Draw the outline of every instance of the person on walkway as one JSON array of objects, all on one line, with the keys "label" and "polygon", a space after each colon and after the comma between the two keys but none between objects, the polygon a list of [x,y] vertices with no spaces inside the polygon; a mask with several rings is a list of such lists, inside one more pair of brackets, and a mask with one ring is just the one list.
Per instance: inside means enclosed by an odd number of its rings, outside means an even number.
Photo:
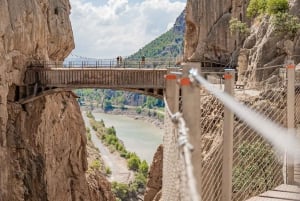
[{"label": "person on walkway", "polygon": [[120,56],[117,56],[116,60],[117,58],[117,67],[119,67],[120,63]]},{"label": "person on walkway", "polygon": [[122,64],[122,59],[123,59],[120,55],[119,58],[120,66],[122,66],[123,62]]},{"label": "person on walkway", "polygon": [[141,60],[141,64],[144,69],[145,66],[145,56],[142,56]]}]

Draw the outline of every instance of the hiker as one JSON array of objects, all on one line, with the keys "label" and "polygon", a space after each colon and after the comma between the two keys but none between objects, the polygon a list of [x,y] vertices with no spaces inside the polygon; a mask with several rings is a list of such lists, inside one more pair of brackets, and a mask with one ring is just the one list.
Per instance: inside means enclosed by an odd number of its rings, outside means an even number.
[{"label": "hiker", "polygon": [[117,68],[120,64],[120,56],[118,56],[117,59]]},{"label": "hiker", "polygon": [[142,68],[143,67],[145,67],[145,56],[142,56],[141,61]]}]

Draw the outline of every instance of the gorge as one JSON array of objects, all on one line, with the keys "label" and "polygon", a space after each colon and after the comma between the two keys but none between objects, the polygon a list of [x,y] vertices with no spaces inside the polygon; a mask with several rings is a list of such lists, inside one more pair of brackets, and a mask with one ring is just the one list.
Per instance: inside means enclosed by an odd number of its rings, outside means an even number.
[{"label": "gorge", "polygon": [[[88,174],[86,129],[77,100],[77,96],[71,91],[67,91],[45,96],[26,104],[19,104],[18,97],[22,88],[28,61],[36,60],[43,61],[62,61],[67,57],[74,47],[73,33],[69,17],[71,9],[69,0],[0,0],[0,131],[0,201],[12,201],[39,200],[46,201],[97,201],[114,201],[115,198],[111,190],[111,185],[103,174],[94,172]],[[286,63],[292,59],[295,64],[299,66],[300,58],[300,34],[298,29],[293,35],[285,32],[277,32],[271,21],[272,17],[267,14],[259,18],[249,18],[246,12],[250,0],[188,0],[186,10],[186,32],[184,42],[184,54],[183,61],[198,65],[203,60],[217,61],[226,64],[231,63],[239,72],[239,81],[248,86],[254,81],[268,80],[275,72],[268,72],[262,75],[253,73],[244,74],[240,71],[257,69]],[[147,200],[159,200],[161,195],[162,171],[162,162],[163,148],[159,147],[149,175],[147,194]],[[246,24],[249,29],[248,35],[230,33],[230,20],[233,16]],[[296,17],[300,18],[300,0],[288,0],[289,8],[287,12]],[[168,48],[173,51],[171,55],[180,53],[177,44]],[[212,138],[206,138],[210,143],[217,142]],[[209,118],[214,118],[218,115],[212,114]],[[168,53],[161,51],[162,56]],[[253,101],[258,98],[253,97]]]}]

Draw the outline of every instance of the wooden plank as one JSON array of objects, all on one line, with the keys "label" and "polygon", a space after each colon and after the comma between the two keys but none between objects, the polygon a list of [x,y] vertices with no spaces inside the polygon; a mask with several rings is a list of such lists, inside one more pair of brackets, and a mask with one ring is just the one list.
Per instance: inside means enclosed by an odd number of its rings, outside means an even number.
[{"label": "wooden plank", "polygon": [[259,197],[253,197],[247,200],[248,201],[283,201],[285,200],[273,198]]},{"label": "wooden plank", "polygon": [[284,185],[281,185],[275,188],[274,190],[277,191],[289,192],[296,193],[300,194],[300,187],[298,186],[291,185],[287,185],[283,184]]},{"label": "wooden plank", "polygon": [[259,196],[259,197],[263,197],[274,198],[274,199],[277,198],[277,199],[279,198],[285,200],[290,200],[297,201],[295,200],[299,201],[298,200],[300,201],[300,194],[291,192],[275,191],[268,191],[264,193]]}]

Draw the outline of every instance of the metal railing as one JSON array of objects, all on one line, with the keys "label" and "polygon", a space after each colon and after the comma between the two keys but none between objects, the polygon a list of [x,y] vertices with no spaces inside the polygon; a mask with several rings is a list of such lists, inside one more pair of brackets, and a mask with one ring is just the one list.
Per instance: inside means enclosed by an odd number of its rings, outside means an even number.
[{"label": "metal railing", "polygon": [[155,60],[145,59],[144,61],[138,60],[127,59],[122,60],[112,59],[103,59],[99,60],[86,60],[64,61],[29,61],[27,65],[29,67],[33,67],[54,68],[150,68],[155,69],[168,68],[172,68],[177,66],[175,59],[169,60],[161,60],[157,59]]}]

